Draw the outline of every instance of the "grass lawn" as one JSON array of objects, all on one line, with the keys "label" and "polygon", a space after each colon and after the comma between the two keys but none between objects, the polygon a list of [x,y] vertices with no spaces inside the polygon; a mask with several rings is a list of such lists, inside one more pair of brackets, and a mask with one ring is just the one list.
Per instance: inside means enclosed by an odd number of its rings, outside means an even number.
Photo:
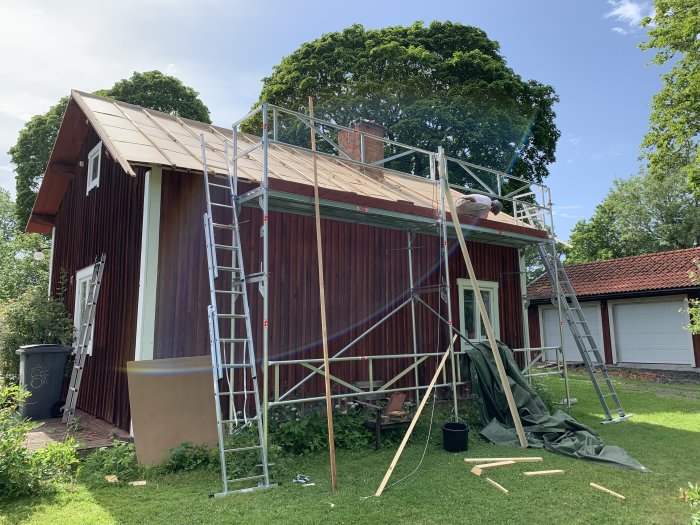
[{"label": "grass lawn", "polygon": [[[607,444],[619,445],[653,472],[648,474],[558,456],[537,449],[520,450],[490,445],[471,431],[468,453],[450,454],[441,449],[440,421],[436,418],[431,441],[422,467],[409,478],[386,491],[380,498],[370,497],[376,490],[394,454],[395,445],[378,451],[338,452],[339,492],[331,493],[327,454],[310,455],[287,459],[281,487],[272,490],[212,499],[206,496],[221,489],[217,473],[207,470],[156,477],[143,487],[111,486],[90,489],[79,484],[46,498],[0,502],[0,524],[88,524],[271,523],[300,524],[333,523],[422,524],[454,523],[497,524],[516,523],[545,524],[683,524],[689,522],[690,508],[678,498],[678,488],[700,480],[700,386],[661,385],[627,379],[615,379],[624,407],[635,417],[615,425],[600,425],[601,411],[589,382],[582,374],[571,375],[571,396],[579,399],[571,414],[598,431]],[[543,463],[514,465],[492,472],[490,477],[510,490],[506,496],[486,483],[485,478],[472,475],[463,457],[475,456],[543,455]],[[419,432],[405,451],[389,484],[410,473],[417,466],[423,451],[430,412],[428,404]],[[564,469],[564,476],[525,478],[523,470]],[[594,481],[626,496],[625,502],[588,487]],[[306,488],[290,482],[295,473],[309,474],[316,486]],[[550,377],[546,382],[556,398],[563,398],[560,382]]]}]

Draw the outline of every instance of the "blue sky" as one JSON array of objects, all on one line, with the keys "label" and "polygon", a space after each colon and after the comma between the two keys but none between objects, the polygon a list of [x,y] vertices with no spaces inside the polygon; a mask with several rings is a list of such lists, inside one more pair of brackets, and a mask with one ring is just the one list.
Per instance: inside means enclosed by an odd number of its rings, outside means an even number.
[{"label": "blue sky", "polygon": [[359,22],[369,29],[410,24],[417,20],[449,20],[479,27],[500,44],[509,66],[525,79],[533,79],[552,85],[560,97],[556,121],[562,135],[557,148],[557,162],[551,166],[548,182],[552,189],[558,237],[566,239],[576,220],[588,218],[610,189],[613,179],[639,173],[639,145],[647,127],[651,98],[661,87],[658,67],[646,66],[652,55],[637,48],[646,35],[638,26],[641,17],[650,13],[650,4],[629,0],[547,1],[419,1],[268,2],[196,0],[131,0],[97,2],[82,0],[25,1],[0,5],[0,56],[4,57],[0,83],[0,186],[15,192],[12,168],[6,150],[15,143],[18,132],[29,117],[45,111],[72,88],[88,91],[106,88],[135,71],[158,69],[175,75],[198,91],[210,110],[214,123],[225,126],[244,114],[258,98],[262,77],[271,73],[272,67],[302,43]]}]

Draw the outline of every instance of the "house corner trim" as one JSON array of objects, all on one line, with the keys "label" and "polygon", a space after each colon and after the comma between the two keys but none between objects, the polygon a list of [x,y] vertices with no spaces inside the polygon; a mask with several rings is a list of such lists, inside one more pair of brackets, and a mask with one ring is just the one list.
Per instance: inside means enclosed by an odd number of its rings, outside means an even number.
[{"label": "house corner trim", "polygon": [[162,167],[152,167],[145,175],[145,181],[140,265],[136,336],[134,361],[154,359],[154,348],[159,245],[162,172]]}]

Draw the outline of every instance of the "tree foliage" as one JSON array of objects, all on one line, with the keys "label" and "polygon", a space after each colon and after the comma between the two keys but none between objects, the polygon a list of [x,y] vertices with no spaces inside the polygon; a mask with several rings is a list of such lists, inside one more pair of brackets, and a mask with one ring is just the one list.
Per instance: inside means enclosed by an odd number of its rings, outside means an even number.
[{"label": "tree foliage", "polygon": [[667,176],[660,180],[651,174],[615,180],[613,188],[603,202],[599,204],[590,220],[579,221],[573,229],[570,240],[572,247],[567,253],[567,262],[578,263],[700,246],[700,197],[693,195],[683,175],[676,173]]},{"label": "tree foliage", "polygon": [[653,98],[649,129],[642,145],[648,158],[650,172],[658,177],[679,171],[685,175],[693,191],[700,195],[700,37],[700,4],[695,0],[654,0],[655,14],[643,21],[642,25],[648,28],[649,40],[641,44],[643,50],[653,49],[657,51],[652,63],[662,66],[670,64],[670,71],[662,75],[664,85],[661,91]]},{"label": "tree foliage", "polygon": [[130,78],[121,80],[115,83],[111,89],[98,91],[94,94],[106,97],[194,120],[211,124],[209,109],[199,98],[199,93],[190,87],[186,86],[178,79],[156,70],[142,73],[134,72]]},{"label": "tree foliage", "polygon": [[[432,151],[442,144],[449,155],[539,182],[548,175],[548,165],[555,160],[555,145],[560,134],[555,125],[553,106],[559,99],[552,88],[533,80],[524,81],[506,65],[498,44],[477,28],[449,22],[433,22],[426,28],[421,21],[410,26],[367,30],[358,24],[304,44],[275,67],[272,75],[264,79],[260,99],[304,113],[308,111],[308,96],[314,96],[316,114],[318,118],[344,125],[357,118],[373,119],[387,128],[387,138]],[[428,166],[411,157],[394,161],[390,167],[425,175]]]},{"label": "tree foliage", "polygon": [[[15,167],[17,200],[16,207],[16,218],[18,226],[23,228],[27,223],[61,123],[69,98],[64,97],[44,114],[32,117],[21,130],[16,144],[10,148],[8,152]],[[156,70],[142,73],[134,72],[131,78],[118,81],[111,89],[96,91],[98,95],[156,110],[204,122],[211,123],[208,109],[198,97],[198,93],[174,77],[166,75]]]},{"label": "tree foliage", "polygon": [[18,297],[32,286],[46,283],[48,278],[48,256],[41,261],[34,260],[34,253],[46,247],[46,240],[42,235],[22,233],[17,226],[16,219],[15,206],[6,190],[0,188],[0,269],[0,304]]}]

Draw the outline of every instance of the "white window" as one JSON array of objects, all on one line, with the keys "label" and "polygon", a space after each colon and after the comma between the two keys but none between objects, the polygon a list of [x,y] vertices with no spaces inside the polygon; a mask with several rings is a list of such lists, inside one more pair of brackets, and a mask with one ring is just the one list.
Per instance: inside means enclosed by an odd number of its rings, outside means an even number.
[{"label": "white window", "polygon": [[[457,279],[459,298],[460,324],[462,332],[468,339],[478,341],[487,340],[487,333],[482,319],[479,310],[476,298],[470,279]],[[498,300],[498,282],[484,281],[477,281],[496,339],[500,339],[499,315]]]},{"label": "white window", "polygon": [[96,146],[91,149],[88,155],[87,182],[86,196],[91,190],[91,189],[99,186],[99,182],[101,165],[102,142],[100,141]]},{"label": "white window", "polygon": [[[74,344],[77,349],[77,340],[79,336],[83,314],[88,295],[89,286],[93,272],[94,264],[76,272],[75,284],[76,284],[74,317],[75,337]],[[87,350],[87,354],[92,355],[94,329],[94,323],[92,324]]]}]

